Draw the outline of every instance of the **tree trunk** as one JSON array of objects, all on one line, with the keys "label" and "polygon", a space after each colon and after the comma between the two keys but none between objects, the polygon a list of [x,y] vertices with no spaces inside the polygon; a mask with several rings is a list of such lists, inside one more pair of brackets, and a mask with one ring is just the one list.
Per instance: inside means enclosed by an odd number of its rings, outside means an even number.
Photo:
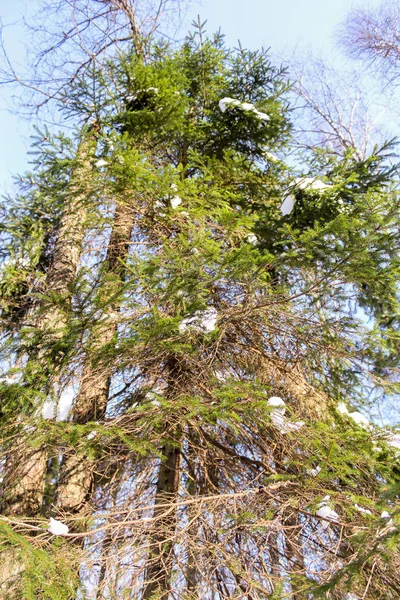
[{"label": "tree trunk", "polygon": [[[83,371],[80,389],[73,412],[73,422],[83,424],[96,420],[103,419],[106,411],[111,379],[111,375],[101,359],[101,350],[111,342],[117,331],[117,323],[111,316],[120,310],[120,293],[126,274],[126,268],[125,264],[128,256],[133,224],[132,208],[124,203],[116,206],[113,228],[110,238],[104,269],[103,300],[105,307],[105,318],[92,333],[92,355],[87,357]],[[77,513],[90,498],[94,483],[93,464],[79,456],[72,454],[64,457],[60,477],[57,487],[56,505],[61,509],[67,512]]]},{"label": "tree trunk", "polygon": [[[154,593],[158,599],[167,598],[170,588],[170,582],[173,560],[173,554],[174,540],[177,521],[177,510],[173,505],[177,502],[180,474],[181,453],[179,447],[167,445],[162,450],[163,461],[160,466],[156,490],[155,508],[153,516],[154,522],[154,530],[150,539],[150,554],[146,571],[145,588],[142,596],[144,600],[150,599]],[[165,506],[170,504],[172,507]]]},{"label": "tree trunk", "polygon": [[[76,163],[71,175],[70,188],[68,195],[71,199],[65,206],[54,250],[53,261],[46,278],[46,291],[60,295],[67,300],[67,307],[71,302],[71,286],[74,281],[78,266],[84,231],[84,224],[87,210],[86,201],[91,192],[90,177],[93,156],[95,151],[98,128],[93,124],[84,136],[78,149]],[[29,516],[40,514],[42,508],[47,460],[47,453],[44,448],[33,449],[23,441],[10,451],[5,470],[7,482],[3,485],[8,493],[3,512],[10,515],[25,514]],[[45,307],[47,312],[40,317],[39,327],[46,334],[56,339],[61,337],[63,330],[66,325],[68,316],[58,302]]]},{"label": "tree trunk", "polygon": [[283,517],[283,522],[282,522],[285,538],[286,554],[290,567],[291,577],[292,599],[295,600],[300,600],[303,596],[301,593],[301,578],[306,578],[306,569],[302,549],[301,526],[298,513],[294,509]]},{"label": "tree trunk", "polygon": [[[191,542],[196,539],[196,535],[198,530],[198,525],[195,521],[188,531],[187,552],[187,564],[185,578],[186,576],[186,587],[188,598],[196,598],[198,585],[198,570],[196,567],[196,559],[194,550],[191,546]],[[187,485],[187,491],[190,497],[195,498],[196,496],[196,483],[194,479],[190,478]],[[189,520],[192,521],[196,514],[196,506],[189,506]],[[192,457],[193,453],[189,448],[188,453],[189,461]]]},{"label": "tree trunk", "polygon": [[[72,170],[68,198],[66,202],[54,250],[53,260],[46,277],[46,292],[60,296],[64,302],[51,302],[38,308],[47,309],[40,317],[38,328],[48,337],[56,340],[61,337],[69,316],[63,306],[71,307],[71,288],[76,276],[85,228],[87,205],[87,199],[91,192],[91,178],[92,162],[95,152],[98,128],[95,123],[84,134],[77,152],[76,163]],[[11,516],[37,516],[42,514],[45,488],[48,455],[45,447],[33,448],[23,439],[12,446],[6,457],[5,472],[3,488],[7,493],[2,502],[2,513]],[[0,563],[12,565],[13,571],[21,572],[25,569],[22,563],[17,565],[10,558],[10,552],[14,555],[15,551],[6,547],[0,556]],[[0,582],[0,591],[5,593],[7,584]],[[38,356],[39,362],[43,357],[43,351],[39,351]],[[9,579],[5,572],[4,581]],[[26,437],[30,436],[28,431]]]},{"label": "tree trunk", "polygon": [[104,268],[103,301],[106,306],[105,317],[100,326],[93,334],[93,356],[87,358],[84,368],[79,395],[75,406],[73,418],[75,422],[82,423],[103,418],[106,410],[110,384],[110,375],[97,354],[102,348],[111,342],[117,330],[117,323],[112,319],[112,315],[118,312],[120,308],[120,292],[126,276],[126,268],[125,264],[128,256],[133,224],[133,214],[132,207],[124,204],[116,206],[113,228],[110,239]]}]

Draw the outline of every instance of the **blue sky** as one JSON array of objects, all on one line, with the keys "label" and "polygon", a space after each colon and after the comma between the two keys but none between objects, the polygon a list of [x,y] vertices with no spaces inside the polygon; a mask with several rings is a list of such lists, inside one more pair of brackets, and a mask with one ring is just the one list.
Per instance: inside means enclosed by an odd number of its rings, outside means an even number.
[{"label": "blue sky", "polygon": [[[354,3],[350,0],[204,0],[193,3],[188,16],[189,22],[199,14],[203,20],[208,19],[208,31],[212,32],[220,27],[225,34],[229,44],[235,45],[240,38],[243,46],[257,48],[261,46],[270,47],[274,54],[280,56],[288,56],[297,50],[312,49],[333,61],[341,61],[340,53],[334,42],[333,36],[336,28]],[[29,157],[28,153],[33,125],[12,112],[14,102],[9,89],[0,86],[0,193],[10,188],[13,174],[23,172],[28,166]],[[8,0],[0,0],[0,17],[4,26],[3,38],[10,56],[16,63],[24,61],[23,47],[24,29],[17,23],[27,11],[27,6],[34,8],[35,0]],[[379,4],[379,0],[370,0],[371,5]]]}]

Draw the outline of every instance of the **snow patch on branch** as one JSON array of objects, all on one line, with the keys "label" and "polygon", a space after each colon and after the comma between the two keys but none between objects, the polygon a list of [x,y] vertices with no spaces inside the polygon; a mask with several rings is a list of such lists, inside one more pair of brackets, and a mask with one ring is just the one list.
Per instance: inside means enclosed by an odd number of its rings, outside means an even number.
[{"label": "snow patch on branch", "polygon": [[372,517],[372,512],[368,509],[365,508],[361,506],[356,503],[355,502],[354,506],[358,512],[362,513],[363,514],[371,515]]},{"label": "snow patch on branch", "polygon": [[339,413],[343,415],[347,416],[355,422],[359,426],[364,429],[368,430],[372,430],[373,426],[370,422],[365,416],[360,413],[356,411],[350,413],[348,409],[344,402],[339,402],[336,408]]},{"label": "snow patch on branch", "polygon": [[170,187],[171,191],[176,193],[169,195],[165,196],[160,200],[156,200],[153,205],[153,209],[159,216],[164,217],[165,215],[164,211],[167,207],[169,202],[172,209],[176,209],[182,202],[182,198],[177,194],[178,188],[176,184],[172,184]]},{"label": "snow patch on branch", "polygon": [[68,526],[57,520],[51,517],[49,523],[48,527],[48,531],[54,535],[58,535],[62,536],[68,534],[69,530]]},{"label": "snow patch on branch", "polygon": [[267,403],[269,406],[276,407],[270,412],[271,423],[283,434],[300,430],[306,424],[302,421],[296,422],[292,422],[285,417],[286,405],[284,401],[279,397],[271,397]]},{"label": "snow patch on branch", "polygon": [[264,151],[263,154],[264,157],[271,162],[278,162],[279,160],[279,159],[276,155],[269,151]]},{"label": "snow patch on branch", "polygon": [[364,429],[369,430],[373,429],[373,427],[369,421],[365,416],[360,413],[355,411],[356,412],[350,412],[348,416],[359,426]]},{"label": "snow patch on branch", "polygon": [[327,184],[316,178],[304,177],[300,177],[295,179],[295,184],[297,188],[301,190],[318,191],[324,191],[328,189],[332,189],[334,187],[330,184]]},{"label": "snow patch on branch", "polygon": [[256,116],[262,121],[267,121],[271,118],[265,113],[258,111],[255,106],[251,103],[246,102],[242,102],[236,99],[225,97],[219,101],[219,106],[220,110],[224,113],[227,109],[229,107],[239,108],[240,109],[247,112],[250,112]]},{"label": "snow patch on branch", "polygon": [[259,242],[258,237],[253,233],[249,233],[251,234],[248,234],[246,239],[248,243],[254,246],[257,246]]},{"label": "snow patch on branch", "polygon": [[285,216],[290,215],[294,207],[295,201],[296,200],[293,194],[289,194],[284,197],[284,198],[280,208],[282,216]]},{"label": "snow patch on branch", "polygon": [[196,311],[193,315],[182,320],[179,326],[179,332],[182,333],[189,329],[202,333],[211,333],[215,329],[217,320],[218,318],[218,314],[215,308],[211,307],[203,311]]},{"label": "snow patch on branch", "polygon": [[[391,516],[388,511],[383,511],[380,516],[380,517],[386,521],[388,526],[393,525],[393,520],[391,517]],[[393,528],[389,531],[395,530],[397,528]]]},{"label": "snow patch on branch", "polygon": [[104,167],[108,165],[107,161],[106,161],[103,159],[99,159],[95,164],[95,166],[99,168]]},{"label": "snow patch on branch", "polygon": [[322,469],[319,465],[316,467],[311,469],[307,469],[307,473],[312,477],[317,477],[320,472]]},{"label": "snow patch on branch", "polygon": [[[293,187],[304,191],[318,192],[322,193],[333,188],[332,184],[327,184],[316,178],[304,177],[300,177],[295,179]],[[296,199],[293,193],[287,193],[284,197],[280,208],[282,216],[286,216],[290,214],[294,207]]]},{"label": "snow patch on branch", "polygon": [[339,514],[335,511],[329,505],[331,501],[330,496],[326,495],[319,504],[315,515],[326,521],[322,524],[324,529],[328,528],[330,524],[329,522],[333,522],[338,523],[340,519]]},{"label": "snow patch on branch", "polygon": [[175,209],[182,203],[182,200],[177,194],[170,199],[170,203],[172,208]]}]

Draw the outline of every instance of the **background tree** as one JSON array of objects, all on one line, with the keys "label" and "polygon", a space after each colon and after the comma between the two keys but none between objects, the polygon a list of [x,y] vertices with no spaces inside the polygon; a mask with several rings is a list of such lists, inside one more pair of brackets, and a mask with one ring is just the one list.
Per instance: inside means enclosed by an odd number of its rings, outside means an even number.
[{"label": "background tree", "polygon": [[379,7],[361,6],[352,8],[342,26],[339,34],[342,43],[351,57],[363,60],[376,72],[380,74],[386,81],[396,86],[397,82],[400,56],[399,31],[400,23],[400,6],[398,0],[385,0]]},{"label": "background tree", "polygon": [[310,53],[302,59],[293,57],[288,62],[293,83],[292,90],[294,96],[293,103],[296,108],[296,116],[294,120],[295,136],[302,151],[306,148],[311,150],[317,146],[340,156],[347,152],[354,152],[357,160],[365,160],[373,151],[374,147],[382,144],[384,140],[394,136],[394,129],[388,131],[384,121],[388,111],[387,99],[377,94],[371,82],[359,77],[360,73],[350,69],[335,69],[324,59],[313,57]]}]

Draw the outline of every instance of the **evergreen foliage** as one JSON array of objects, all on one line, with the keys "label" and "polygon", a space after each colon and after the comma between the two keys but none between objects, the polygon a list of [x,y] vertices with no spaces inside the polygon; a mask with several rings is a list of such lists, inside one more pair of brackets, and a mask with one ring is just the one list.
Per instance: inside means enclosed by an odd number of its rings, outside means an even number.
[{"label": "evergreen foliage", "polygon": [[[399,598],[398,534],[399,439],[392,429],[366,424],[357,412],[398,391],[400,206],[392,141],[361,161],[350,150],[340,157],[320,148],[288,165],[292,147],[287,72],[271,63],[267,51],[228,50],[220,33],[208,38],[201,22],[178,49],[154,42],[145,58],[133,50],[77,81],[69,95],[84,123],[96,122],[96,138],[86,153],[79,150],[91,131],[86,124],[73,140],[41,135],[36,171],[20,180],[20,192],[2,209],[1,315],[2,499],[0,555],[15,558],[18,576],[0,570],[0,586],[6,598],[293,598],[345,598],[348,592],[359,598]],[[79,262],[72,280],[58,272],[59,289],[54,289],[54,251],[63,222],[66,252],[65,218],[80,199],[76,227],[83,227]],[[10,509],[32,469],[32,456],[48,466],[33,510]],[[45,531],[49,515],[69,525],[70,533],[60,541]],[[75,397],[68,419],[59,416],[66,393]],[[28,474],[16,482],[12,464],[29,464]],[[304,176],[323,182],[324,190],[298,185]],[[295,207],[282,216],[281,204],[292,193]],[[48,418],[43,408],[51,402],[60,418]],[[222,98],[238,99],[243,107],[232,104],[221,110]]]}]

